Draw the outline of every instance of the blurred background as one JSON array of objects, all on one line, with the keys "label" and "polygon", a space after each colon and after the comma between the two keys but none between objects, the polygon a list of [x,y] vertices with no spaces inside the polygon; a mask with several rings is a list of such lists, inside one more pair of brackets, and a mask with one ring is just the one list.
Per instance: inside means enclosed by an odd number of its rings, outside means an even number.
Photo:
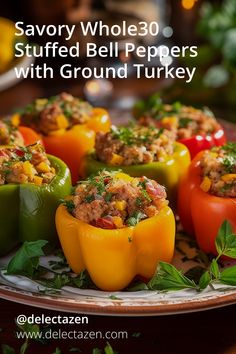
[{"label": "blurred background", "polygon": [[[196,106],[210,106],[219,117],[236,122],[236,0],[215,0],[211,1],[197,0],[30,0],[9,1],[1,1],[0,14],[0,115],[9,114],[19,107],[30,102],[35,98],[53,95],[63,91],[67,91],[75,95],[87,98],[91,101],[95,100],[97,104],[104,104],[113,110],[129,112],[134,102],[140,97],[144,98],[155,92],[160,92],[166,101],[179,100],[184,103]],[[95,21],[101,19],[108,25],[118,24],[125,20],[130,24],[145,20],[146,22],[157,21],[160,25],[160,34],[157,38],[147,37],[136,44],[147,45],[199,45],[199,54],[197,58],[183,58],[173,64],[184,66],[198,66],[193,81],[187,85],[184,80],[136,79],[130,69],[128,79],[122,80],[116,79],[100,83],[96,87],[94,97],[94,82],[77,79],[61,79],[57,69],[66,61],[75,66],[104,66],[113,65],[117,68],[123,62],[122,49],[124,42],[131,39],[122,37],[118,38],[120,54],[119,59],[97,59],[87,60],[83,54],[86,42],[94,41],[105,46],[107,42],[102,38],[92,38],[79,36],[61,44],[70,45],[79,40],[82,50],[80,59],[47,58],[47,64],[54,67],[56,73],[55,78],[50,80],[38,79],[26,79],[20,82],[15,82],[12,77],[12,68],[21,62],[14,60],[14,51],[15,37],[11,25],[6,23],[3,18],[9,19],[13,21],[23,21],[27,24],[75,24],[81,21]],[[33,36],[27,39],[31,43],[43,44],[52,38]],[[137,62],[137,58],[131,57],[127,60]],[[42,63],[46,59],[37,59],[36,63]],[[26,60],[23,65],[30,65]],[[53,38],[56,41],[62,39]]]}]

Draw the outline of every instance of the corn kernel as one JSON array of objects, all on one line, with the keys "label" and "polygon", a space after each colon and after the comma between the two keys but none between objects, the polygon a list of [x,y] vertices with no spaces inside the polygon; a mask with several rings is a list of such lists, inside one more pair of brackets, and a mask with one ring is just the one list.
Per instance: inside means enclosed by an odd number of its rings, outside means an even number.
[{"label": "corn kernel", "polygon": [[111,164],[109,165],[121,165],[124,159],[123,157],[117,154],[113,153],[112,156],[112,157],[109,163]]},{"label": "corn kernel", "polygon": [[31,177],[32,176],[35,174],[35,170],[33,165],[28,161],[25,161],[23,164],[23,170],[25,174]]},{"label": "corn kernel", "polygon": [[214,152],[210,152],[210,156],[214,158],[218,157],[218,154]]},{"label": "corn kernel", "polygon": [[117,228],[121,228],[125,226],[124,225],[121,217],[115,216],[113,217],[112,218],[113,222]]},{"label": "corn kernel", "polygon": [[134,180],[134,178],[122,172],[119,172],[115,174],[114,178],[123,180],[127,182],[130,182]]},{"label": "corn kernel", "polygon": [[13,115],[12,114],[11,121],[12,125],[16,127],[19,126],[20,122],[20,117],[18,113],[17,113]]},{"label": "corn kernel", "polygon": [[124,211],[127,205],[126,201],[116,201],[115,205],[116,209],[118,209],[120,211]]},{"label": "corn kernel", "polygon": [[200,186],[200,187],[204,192],[208,192],[210,190],[212,182],[211,181],[209,177],[205,176]]},{"label": "corn kernel", "polygon": [[162,122],[165,126],[165,124],[169,124],[174,127],[177,127],[178,123],[178,118],[174,116],[169,116],[171,117],[166,117],[162,119]]},{"label": "corn kernel", "polygon": [[38,176],[34,176],[34,177],[33,181],[35,185],[39,186],[42,185],[43,179],[43,178]]},{"label": "corn kernel", "polygon": [[222,176],[221,179],[225,182],[231,181],[235,179],[236,179],[236,174],[226,174]]},{"label": "corn kernel", "polygon": [[36,170],[39,172],[44,173],[50,172],[50,166],[45,163],[46,162],[42,162],[40,163],[36,166]]},{"label": "corn kernel", "polygon": [[66,129],[69,125],[67,118],[62,114],[60,115],[58,115],[56,119],[57,123],[59,129]]}]

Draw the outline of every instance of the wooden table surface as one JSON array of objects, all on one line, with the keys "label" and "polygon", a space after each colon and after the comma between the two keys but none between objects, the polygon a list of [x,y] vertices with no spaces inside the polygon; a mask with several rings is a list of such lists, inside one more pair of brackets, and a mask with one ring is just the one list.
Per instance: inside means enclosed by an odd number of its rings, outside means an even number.
[{"label": "wooden table surface", "polygon": [[[89,324],[84,326],[82,330],[92,331],[112,331],[119,330],[128,332],[128,339],[118,340],[109,340],[112,347],[120,354],[153,354],[175,354],[179,353],[194,354],[231,354],[236,353],[236,337],[235,332],[236,304],[226,307],[202,312],[160,317],[137,317],[133,318],[89,316]],[[23,82],[16,86],[0,93],[0,115],[6,114],[27,103],[37,96],[46,96],[67,90],[72,93],[78,95],[82,94],[82,86],[74,82],[61,83],[56,85],[52,83],[38,80],[36,84],[33,80]],[[42,314],[54,316],[62,313],[35,308],[0,299],[0,343],[12,346],[19,354],[19,349],[23,341],[15,338],[16,326],[14,320],[20,314],[29,315],[33,314],[38,315]],[[56,347],[60,348],[62,353],[70,353],[69,348],[78,346],[84,354],[93,353],[93,348],[97,347],[101,349],[105,347],[105,340],[52,340],[44,344],[32,341],[26,353],[33,354],[53,354]],[[137,95],[151,93],[150,84],[144,83],[138,84]],[[117,92],[128,91],[129,84],[117,83]],[[71,325],[69,330],[81,330],[77,325]],[[56,329],[63,327],[68,330],[68,326],[56,325]]]}]

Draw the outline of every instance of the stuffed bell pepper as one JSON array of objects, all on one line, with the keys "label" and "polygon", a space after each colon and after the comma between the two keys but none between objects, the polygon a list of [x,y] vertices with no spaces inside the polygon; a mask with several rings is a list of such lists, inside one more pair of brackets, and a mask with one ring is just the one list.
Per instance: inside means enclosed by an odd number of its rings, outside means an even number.
[{"label": "stuffed bell pepper", "polygon": [[106,133],[96,133],[95,151],[88,154],[82,159],[80,170],[81,177],[86,177],[93,173],[103,169],[114,170],[120,169],[124,172],[134,177],[139,177],[144,175],[155,180],[166,187],[168,198],[173,206],[176,198],[177,187],[180,177],[187,170],[190,160],[188,149],[183,145],[174,141],[174,137],[173,132],[163,129],[158,129],[154,127],[144,127],[132,124],[126,127],[118,127],[112,126],[110,132]]},{"label": "stuffed bell pepper", "polygon": [[98,174],[90,177],[86,180],[79,182],[73,196],[60,205],[56,213],[56,226],[63,250],[68,262],[75,273],[79,273],[86,268],[91,278],[98,288],[109,291],[114,291],[122,289],[128,285],[137,274],[147,279],[152,278],[159,260],[169,262],[173,258],[175,235],[175,222],[173,214],[167,203],[165,188],[147,177],[133,178],[121,172],[113,172],[103,171]]},{"label": "stuffed bell pepper", "polygon": [[152,95],[147,102],[139,101],[134,109],[134,116],[138,119],[139,123],[145,126],[154,126],[171,130],[176,134],[176,140],[188,147],[192,159],[199,152],[206,149],[209,149],[214,146],[220,146],[226,143],[225,133],[221,125],[218,123],[213,114],[208,108],[204,108],[203,110],[197,109],[190,106],[185,106],[176,101],[173,105],[164,104],[158,95]]},{"label": "stuffed bell pepper", "polygon": [[19,127],[19,120],[17,116],[13,116],[10,118],[6,118],[0,119],[0,145],[26,146],[32,144],[33,144],[41,140],[40,136],[33,130],[31,128],[25,127]]},{"label": "stuffed bell pepper", "polygon": [[65,164],[57,158],[46,154],[42,145],[36,144],[26,147],[0,147],[0,254],[3,255],[10,251],[19,243],[25,241],[33,241],[39,239],[45,239],[49,241],[53,244],[57,239],[54,217],[55,217],[55,212],[61,198],[63,198],[71,191],[71,183],[69,170]]},{"label": "stuffed bell pepper", "polygon": [[36,99],[33,103],[29,105],[20,113],[21,125],[30,127],[42,135],[43,142],[47,153],[54,155],[60,158],[67,164],[71,171],[73,184],[78,180],[78,168],[81,158],[86,152],[94,147],[95,137],[95,132],[100,131],[108,131],[110,127],[110,119],[107,111],[101,108],[93,108],[89,103],[76,98],[69,94],[65,93],[61,93],[60,95],[54,96],[48,99]]},{"label": "stuffed bell pepper", "polygon": [[178,204],[178,211],[182,225],[189,234],[195,234],[198,243],[201,249],[207,253],[216,253],[215,244],[215,238],[220,227],[224,220],[228,220],[233,226],[234,232],[236,232],[236,143],[229,143],[221,147],[217,147],[201,152],[195,157],[190,166],[189,170],[182,180],[179,187]]}]

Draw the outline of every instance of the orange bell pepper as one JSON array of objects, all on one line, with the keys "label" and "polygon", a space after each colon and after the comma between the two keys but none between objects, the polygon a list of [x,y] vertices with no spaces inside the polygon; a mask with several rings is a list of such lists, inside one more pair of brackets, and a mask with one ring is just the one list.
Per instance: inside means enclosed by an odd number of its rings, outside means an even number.
[{"label": "orange bell pepper", "polygon": [[109,131],[111,125],[110,120],[108,113],[105,109],[99,108],[93,108],[93,117],[85,124],[78,125],[74,125],[71,129],[67,130],[59,130],[50,135],[42,137],[47,153],[51,154],[60,158],[67,164],[70,169],[72,176],[72,183],[75,184],[79,177],[79,167],[81,159],[85,154],[89,150],[90,150],[94,147],[95,139],[95,134],[97,131],[101,131],[105,132]]},{"label": "orange bell pepper", "polygon": [[175,235],[175,222],[173,214],[170,208],[166,206],[161,209],[158,215],[141,221],[135,226],[111,230],[95,227],[77,219],[70,214],[64,205],[60,205],[57,210],[56,215],[56,225],[59,237],[64,253],[71,268],[74,272],[79,274],[82,270],[87,269],[93,281],[98,288],[107,291],[116,291],[125,288],[132,280],[137,275],[149,279],[153,276],[158,262],[163,261],[170,262],[173,258]]},{"label": "orange bell pepper", "polygon": [[36,133],[33,129],[29,128],[30,127],[19,126],[18,129],[21,134],[22,134],[24,141],[25,146],[33,144],[37,142],[40,142],[38,143],[42,144],[42,140],[40,135]]},{"label": "orange bell pepper", "polygon": [[179,186],[178,201],[178,213],[184,229],[190,234],[195,234],[199,246],[204,252],[209,253],[217,254],[215,246],[215,241],[218,231],[224,220],[228,220],[232,224],[234,233],[236,230],[236,202],[235,198],[228,198],[215,196],[207,192],[204,192],[200,186],[202,182],[200,161],[204,152],[200,152],[195,157],[190,166],[188,171],[182,179]]}]

